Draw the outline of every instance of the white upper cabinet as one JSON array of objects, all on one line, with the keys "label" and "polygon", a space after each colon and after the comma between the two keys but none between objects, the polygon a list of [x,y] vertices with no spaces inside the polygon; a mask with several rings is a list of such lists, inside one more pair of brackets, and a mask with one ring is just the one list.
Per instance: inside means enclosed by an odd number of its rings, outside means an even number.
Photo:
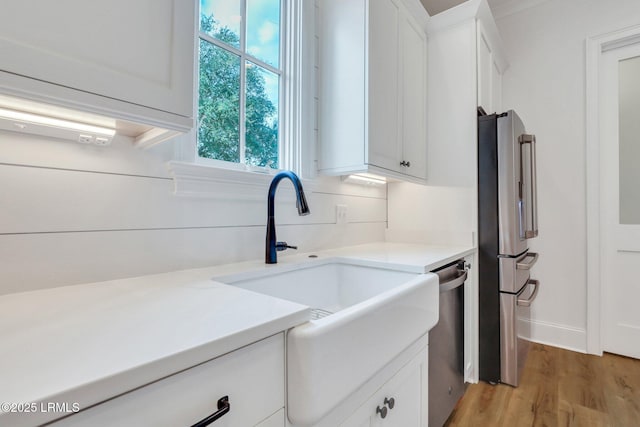
[{"label": "white upper cabinet", "polygon": [[481,106],[486,113],[502,112],[502,76],[508,65],[502,50],[502,43],[489,7],[486,0],[469,0],[456,7],[436,15],[429,20],[428,27],[429,40],[428,81],[428,154],[427,181],[428,185],[471,187],[475,185],[477,173],[476,149],[477,141],[477,109]]},{"label": "white upper cabinet", "polygon": [[477,78],[478,86],[477,90],[478,106],[483,108],[486,113],[502,112],[501,105],[502,89],[502,76],[505,66],[503,56],[497,51],[496,42],[492,38],[490,33],[484,27],[483,21],[479,20],[476,22],[477,60]]},{"label": "white upper cabinet", "polygon": [[403,153],[402,157],[409,165],[402,171],[409,175],[424,180],[426,176],[427,124],[427,72],[426,68],[427,62],[427,42],[425,30],[407,13],[402,29],[401,46],[403,54],[402,69],[402,105],[401,109]]},{"label": "white upper cabinet", "polygon": [[193,126],[193,97],[195,34],[195,1],[165,0],[113,0],[100,2],[81,0],[38,1],[34,0],[5,0],[0,18],[0,90],[3,94],[138,123],[186,132]]},{"label": "white upper cabinet", "polygon": [[327,0],[320,3],[319,58],[320,77],[319,104],[319,170],[324,174],[339,175],[361,172],[368,172],[423,183],[426,176],[427,62],[426,13],[418,3],[410,0]]}]

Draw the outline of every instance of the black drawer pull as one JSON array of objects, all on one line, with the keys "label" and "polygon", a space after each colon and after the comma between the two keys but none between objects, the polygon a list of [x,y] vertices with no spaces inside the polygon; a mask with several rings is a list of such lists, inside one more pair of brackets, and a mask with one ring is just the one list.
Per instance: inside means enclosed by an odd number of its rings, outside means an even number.
[{"label": "black drawer pull", "polygon": [[382,419],[386,418],[387,414],[387,407],[384,406],[380,407],[379,405],[376,409],[376,414],[379,414]]},{"label": "black drawer pull", "polygon": [[212,414],[200,421],[196,423],[190,427],[206,427],[220,418],[230,411],[230,405],[228,396],[224,396],[218,400],[217,405],[218,410]]}]

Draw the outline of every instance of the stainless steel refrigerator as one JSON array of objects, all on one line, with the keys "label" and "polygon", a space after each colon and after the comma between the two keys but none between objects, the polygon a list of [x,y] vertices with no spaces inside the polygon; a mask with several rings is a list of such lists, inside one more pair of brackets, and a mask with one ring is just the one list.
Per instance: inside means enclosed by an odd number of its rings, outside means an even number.
[{"label": "stainless steel refrigerator", "polygon": [[527,332],[530,306],[538,292],[539,282],[531,278],[531,270],[539,255],[528,250],[529,239],[538,236],[536,176],[536,137],[526,132],[522,121],[512,109],[502,114],[480,115],[478,119],[478,205],[479,281],[479,376],[481,380],[518,386],[528,349]]}]

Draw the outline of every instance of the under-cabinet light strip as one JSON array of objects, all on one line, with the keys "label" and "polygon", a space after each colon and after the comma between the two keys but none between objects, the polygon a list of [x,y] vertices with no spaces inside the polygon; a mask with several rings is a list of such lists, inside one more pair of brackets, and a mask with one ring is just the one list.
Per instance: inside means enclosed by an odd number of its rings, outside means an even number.
[{"label": "under-cabinet light strip", "polygon": [[382,185],[386,184],[386,180],[382,178],[353,174],[343,178],[344,182],[351,183],[356,183],[364,185]]},{"label": "under-cabinet light strip", "polygon": [[112,137],[116,134],[114,129],[105,128],[97,126],[69,121],[45,116],[0,108],[0,118],[11,120],[19,122],[23,122],[73,130],[77,131],[104,135]]}]

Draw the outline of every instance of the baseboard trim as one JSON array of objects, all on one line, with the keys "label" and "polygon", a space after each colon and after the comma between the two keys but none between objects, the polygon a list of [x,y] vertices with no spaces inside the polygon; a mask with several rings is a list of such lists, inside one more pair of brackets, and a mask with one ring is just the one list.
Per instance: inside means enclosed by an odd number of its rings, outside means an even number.
[{"label": "baseboard trim", "polygon": [[586,353],[586,330],[581,328],[576,328],[571,326],[536,320],[518,318],[518,330],[523,331],[522,336],[530,341],[542,344],[549,345],[565,349],[582,353]]}]

